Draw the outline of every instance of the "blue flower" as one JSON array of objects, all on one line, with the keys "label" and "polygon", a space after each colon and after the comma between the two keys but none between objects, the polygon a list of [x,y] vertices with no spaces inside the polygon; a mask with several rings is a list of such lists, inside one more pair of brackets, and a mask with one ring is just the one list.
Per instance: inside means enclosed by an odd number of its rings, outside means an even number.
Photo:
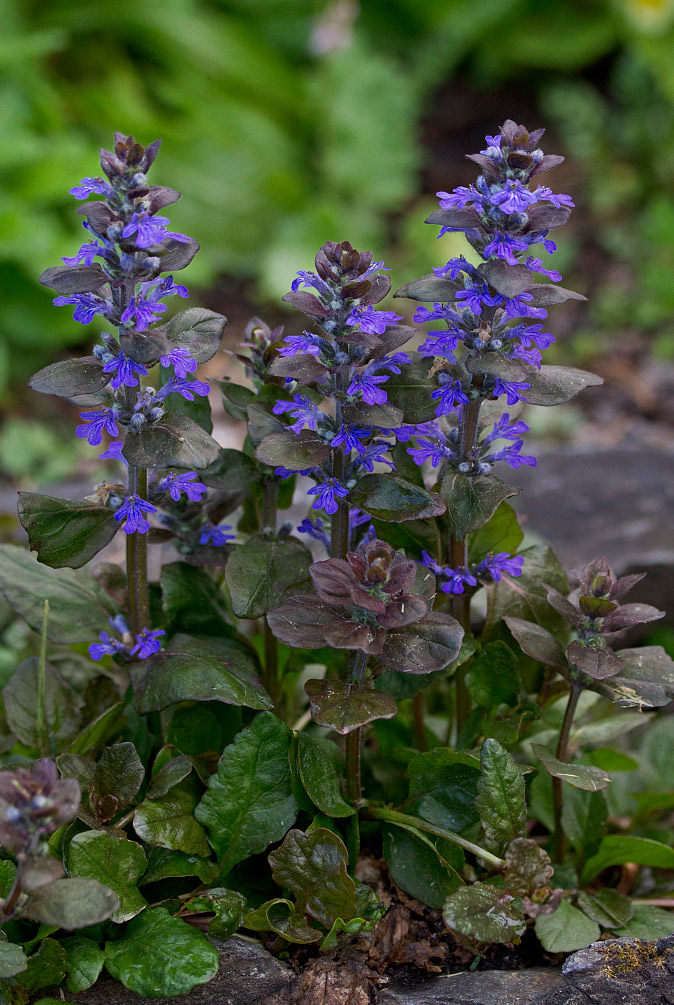
[{"label": "blue flower", "polygon": [[533,194],[538,201],[550,201],[556,208],[567,207],[572,209],[575,205],[571,197],[564,194],[554,194],[552,190],[545,186],[539,186]]},{"label": "blue flower", "polygon": [[532,204],[540,200],[538,196],[516,180],[509,180],[504,183],[503,187],[495,192],[490,199],[491,205],[499,207],[505,214],[525,213]]},{"label": "blue flower", "polygon": [[441,373],[438,378],[442,386],[431,393],[431,398],[438,401],[438,405],[436,409],[436,414],[438,417],[452,412],[456,404],[468,404],[469,398],[463,390],[459,380],[453,380],[445,373]]},{"label": "blue flower", "polygon": [[188,472],[182,473],[168,472],[159,483],[158,487],[160,491],[167,491],[173,501],[177,502],[180,500],[181,492],[185,492],[188,499],[192,501],[200,501],[203,494],[208,491],[208,487],[204,484],[194,480],[198,477],[197,472]]},{"label": "blue flower", "polygon": [[386,382],[390,378],[387,376],[376,376],[369,374],[366,371],[354,376],[347,390],[347,395],[354,396],[360,393],[365,402],[370,405],[381,404],[387,401],[387,393],[376,385]]},{"label": "blue flower", "polygon": [[424,438],[418,438],[416,447],[408,448],[407,452],[413,459],[416,464],[420,466],[426,461],[430,461],[432,467],[437,467],[442,460],[454,458],[453,452],[446,446],[438,442],[433,442]]},{"label": "blue flower", "polygon": [[157,513],[157,508],[147,501],[135,495],[125,496],[124,502],[114,513],[115,520],[119,522],[125,519],[124,532],[128,534],[137,533],[146,534],[150,527],[149,522],[144,518],[143,513]]},{"label": "blue flower", "polygon": [[329,287],[316,273],[308,271],[300,270],[297,274],[297,278],[292,281],[291,288],[294,293],[302,286],[306,286],[314,288],[320,294],[329,297],[333,296]]},{"label": "blue flower", "polygon": [[197,367],[197,363],[191,356],[187,349],[181,347],[177,347],[160,357],[161,366],[167,368],[173,366],[176,377],[181,379],[186,377],[188,373],[196,371]]},{"label": "blue flower", "polygon": [[[463,271],[473,276],[479,277],[477,269],[462,256],[452,258],[443,266],[433,267],[433,273],[440,278],[448,277],[453,281],[457,280]],[[433,305],[436,307],[440,305]]]},{"label": "blue flower", "polygon": [[296,421],[286,428],[298,434],[306,427],[313,431],[317,430],[319,423],[325,423],[325,417],[314,404],[302,394],[296,393],[292,402],[278,400],[274,405],[272,410],[275,415],[280,415],[288,412]]},{"label": "blue flower", "polygon": [[518,260],[513,252],[517,251],[522,251],[526,250],[528,246],[528,242],[523,239],[519,239],[507,233],[503,233],[496,231],[493,236],[491,241],[485,246],[484,253],[485,257],[495,256],[511,265],[518,265]]},{"label": "blue flower", "polygon": [[537,257],[529,256],[525,263],[526,267],[531,271],[535,271],[546,276],[554,282],[559,282],[563,278],[559,271],[545,268],[541,259]]},{"label": "blue flower", "polygon": [[134,213],[129,223],[127,223],[122,232],[122,238],[127,239],[136,235],[135,242],[136,246],[141,249],[148,248],[169,238],[187,244],[191,239],[185,235],[166,230],[171,220],[162,216],[151,216],[147,214]]},{"label": "blue flower", "polygon": [[202,397],[208,396],[210,390],[209,385],[202,381],[196,380],[189,381],[171,377],[155,396],[155,401],[163,401],[170,393],[178,393],[185,399],[189,401],[194,401],[194,395]]},{"label": "blue flower", "polygon": [[454,354],[458,345],[459,337],[459,330],[453,327],[445,331],[433,332],[429,332],[428,337],[419,347],[418,354],[423,358],[440,356],[450,361],[456,360]]},{"label": "blue flower", "polygon": [[361,467],[371,473],[374,471],[374,464],[381,463],[388,465],[391,469],[395,470],[395,464],[389,459],[384,456],[391,447],[385,442],[379,441],[375,441],[363,450],[353,462],[356,468]]},{"label": "blue flower", "polygon": [[458,208],[462,209],[473,203],[482,204],[483,198],[477,190],[472,186],[459,186],[450,193],[443,191],[436,192],[436,196],[440,199],[440,207],[444,209],[453,208]]},{"label": "blue flower", "polygon": [[335,497],[346,497],[348,494],[348,490],[339,484],[335,478],[327,478],[320,484],[315,486],[308,490],[308,495],[319,495],[312,505],[313,509],[324,509],[327,513],[331,515],[337,512],[338,504]]},{"label": "blue flower", "polygon": [[365,449],[361,441],[371,435],[371,430],[360,428],[351,423],[347,423],[342,425],[340,430],[330,442],[331,446],[336,447],[344,444],[346,451],[355,451],[361,455]]},{"label": "blue flower", "polygon": [[292,357],[299,354],[307,354],[318,357],[322,351],[328,347],[326,342],[318,336],[305,331],[301,335],[288,336],[283,339],[284,345],[278,351],[280,356],[285,357]]},{"label": "blue flower", "polygon": [[353,308],[346,320],[346,325],[359,325],[362,331],[369,334],[385,334],[386,328],[395,325],[404,317],[391,311],[378,311],[372,306],[361,305]]},{"label": "blue flower", "polygon": [[133,387],[138,386],[139,382],[136,375],[145,376],[149,373],[147,369],[143,364],[138,363],[121,351],[118,355],[104,364],[103,369],[105,373],[115,373],[110,386],[116,389],[123,386],[128,387]]},{"label": "blue flower", "polygon": [[441,585],[442,592],[457,595],[464,593],[466,585],[471,586],[477,585],[477,580],[473,574],[465,567],[454,569],[446,567],[443,571],[443,575],[448,577]]},{"label": "blue flower", "polygon": [[318,517],[313,521],[309,518],[304,518],[296,528],[299,533],[306,534],[310,537],[322,543],[329,552],[330,549],[330,538],[326,531],[322,520]]},{"label": "blue flower", "polygon": [[522,435],[530,430],[530,426],[522,420],[518,420],[511,424],[510,421],[510,416],[507,412],[502,414],[483,441],[483,445],[489,445],[497,439],[503,439],[514,440],[519,439]]},{"label": "blue flower", "polygon": [[173,277],[169,276],[162,280],[156,280],[146,281],[141,284],[122,314],[120,320],[124,324],[136,320],[136,331],[143,332],[158,319],[158,316],[167,310],[167,305],[161,302],[160,298],[173,295],[178,295],[184,298],[190,297],[186,287],[173,282]]},{"label": "blue flower", "polygon": [[497,378],[493,378],[492,392],[495,398],[505,394],[509,405],[513,405],[522,400],[527,400],[518,393],[532,386],[528,382],[516,381],[507,381]]},{"label": "blue flower", "polygon": [[94,258],[99,255],[103,255],[104,250],[98,242],[88,242],[81,246],[77,254],[71,257],[62,257],[62,261],[69,266],[74,266],[83,264],[89,267],[93,264]]},{"label": "blue flower", "polygon": [[91,293],[80,293],[67,296],[59,296],[53,299],[53,304],[57,306],[66,305],[75,305],[74,320],[82,324],[90,324],[96,314],[110,315],[114,306],[108,301]]},{"label": "blue flower", "polygon": [[128,464],[122,453],[124,443],[120,440],[118,441],[113,441],[109,443],[107,449],[103,452],[97,455],[99,459],[112,459],[120,461],[125,464]]},{"label": "blue flower", "polygon": [[522,568],[524,560],[523,556],[512,556],[506,552],[494,554],[490,552],[474,569],[475,574],[479,576],[489,575],[496,582],[500,582],[503,573],[515,577],[519,577],[522,573]]},{"label": "blue flower", "polygon": [[69,190],[70,194],[79,200],[86,199],[89,195],[94,194],[104,195],[107,198],[114,196],[114,191],[108,182],[101,178],[93,178],[89,177],[83,179],[78,185]]},{"label": "blue flower", "polygon": [[166,634],[164,630],[153,630],[143,628],[140,633],[136,635],[136,644],[130,651],[130,655],[137,655],[139,659],[144,659],[155,654],[161,650],[162,646],[158,638]]},{"label": "blue flower", "polygon": [[123,642],[110,637],[108,633],[101,631],[99,634],[100,641],[96,643],[91,643],[88,648],[89,655],[93,660],[98,661],[105,655],[114,655],[128,650]]},{"label": "blue flower", "polygon": [[481,315],[483,306],[497,306],[502,303],[504,298],[500,295],[495,295],[489,294],[487,284],[476,282],[471,286],[456,292],[455,300],[464,302],[460,305],[466,307],[475,315]]},{"label": "blue flower", "polygon": [[90,411],[78,413],[85,423],[76,427],[76,437],[86,439],[90,445],[97,446],[101,443],[103,429],[111,436],[117,436],[119,431],[116,421],[114,409],[105,409],[101,411]]},{"label": "blue flower", "polygon": [[499,302],[504,304],[506,313],[510,318],[529,317],[543,319],[547,317],[547,309],[530,306],[529,305],[533,299],[533,295],[527,292],[523,292],[516,297],[508,299],[501,297]]},{"label": "blue flower", "polygon": [[236,533],[227,533],[233,529],[231,525],[215,525],[208,523],[202,527],[199,540],[199,544],[203,546],[209,544],[216,547],[224,545],[227,541],[235,539]]}]

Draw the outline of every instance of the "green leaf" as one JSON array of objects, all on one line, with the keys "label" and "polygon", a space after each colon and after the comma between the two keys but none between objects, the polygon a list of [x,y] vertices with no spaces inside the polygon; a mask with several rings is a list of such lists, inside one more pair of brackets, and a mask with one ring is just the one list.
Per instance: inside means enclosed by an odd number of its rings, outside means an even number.
[{"label": "green leaf", "polygon": [[535,405],[552,406],[562,404],[570,400],[587,387],[603,384],[603,379],[592,373],[571,367],[547,365],[543,364],[539,370],[532,368],[527,372],[526,378],[530,386],[525,393],[527,402]]},{"label": "green leaf", "polygon": [[630,898],[611,888],[603,888],[592,896],[584,891],[580,892],[577,899],[577,906],[592,920],[596,922],[603,928],[614,929],[622,927],[632,918],[633,908]]},{"label": "green leaf", "polygon": [[114,730],[123,712],[124,706],[123,702],[117,702],[104,711],[78,734],[67,749],[70,754],[84,755],[97,748]]},{"label": "green leaf", "polygon": [[567,900],[563,900],[557,910],[552,914],[540,914],[535,920],[535,931],[545,951],[556,953],[571,952],[584,948],[599,939],[600,931],[598,924],[585,916],[583,912],[572,906]]},{"label": "green leaf", "polygon": [[423,487],[406,481],[395,475],[374,473],[365,475],[349,493],[350,505],[360,508],[377,520],[398,522],[435,517],[445,512],[445,505],[439,495],[428,491]]},{"label": "green leaf", "polygon": [[195,812],[196,819],[206,827],[212,845],[221,861],[222,874],[226,874],[238,862],[253,854],[261,853],[270,843],[281,840],[295,819],[297,810],[292,792],[289,757],[292,735],[286,726],[271,712],[261,712],[249,726],[240,732],[233,743],[226,748],[219,762],[217,772],[210,778],[208,788]]},{"label": "green leaf", "polygon": [[[28,747],[40,749],[41,741],[37,705],[39,666],[39,657],[30,657],[18,666],[2,693],[8,724],[13,733]],[[44,733],[49,740],[52,754],[60,753],[77,732],[80,724],[80,713],[83,703],[82,697],[66,682],[58,670],[48,662],[44,665],[44,687],[43,712]]]},{"label": "green leaf", "polygon": [[490,643],[477,652],[471,663],[466,679],[466,684],[475,701],[483,708],[491,710],[504,703],[512,707],[517,705],[521,683],[518,658],[504,641]]},{"label": "green leaf", "polygon": [[548,603],[546,584],[566,595],[569,588],[565,572],[551,549],[546,546],[535,545],[520,552],[524,559],[522,575],[516,578],[503,576],[500,582],[491,584],[487,589],[487,614],[483,637],[488,638],[495,630],[500,619],[506,616],[511,616],[537,624],[553,632],[562,629],[567,632],[568,627],[561,617]]},{"label": "green leaf", "polygon": [[617,938],[634,938],[652,940],[670,936],[674,930],[674,913],[658,907],[640,904],[634,904],[632,917],[623,927],[614,931]]},{"label": "green leaf", "polygon": [[103,967],[105,954],[96,942],[82,936],[74,936],[63,940],[61,944],[67,953],[68,973],[66,984],[69,991],[74,992],[85,991],[95,983]]},{"label": "green leaf", "polygon": [[604,837],[597,852],[587,863],[582,874],[582,883],[588,883],[607,867],[629,863],[634,863],[655,868],[674,869],[674,848],[654,840],[646,838],[621,835],[609,835]]},{"label": "green leaf", "polygon": [[518,494],[521,490],[504,482],[494,475],[478,475],[470,476],[451,470],[444,477],[441,488],[441,495],[446,505],[450,532],[455,539],[463,540],[466,535],[484,527],[504,500]]},{"label": "green leaf", "polygon": [[312,719],[320,725],[326,726],[344,735],[363,725],[378,719],[392,718],[397,712],[397,704],[392,696],[375,690],[371,687],[339,680],[323,680],[312,678],[305,683],[305,691],[310,700]]},{"label": "green leaf", "polygon": [[212,575],[204,569],[192,566],[181,561],[164,564],[161,570],[162,606],[166,620],[166,629],[172,634],[178,633],[226,636],[233,632],[227,622],[228,611],[225,594]]},{"label": "green leaf", "polygon": [[338,917],[348,920],[355,915],[355,885],[347,870],[348,855],[346,847],[339,837],[326,828],[319,828],[307,834],[299,830],[290,830],[280,847],[268,856],[274,881],[282,888],[290,890],[296,898],[296,912],[301,916],[307,913],[328,929]]},{"label": "green leaf", "polygon": [[532,744],[531,748],[536,757],[542,762],[549,774],[575,787],[589,791],[595,792],[607,787],[611,781],[610,775],[598,768],[574,763],[561,762],[549,749],[537,744]]},{"label": "green leaf", "polygon": [[241,451],[225,447],[214,462],[199,472],[199,479],[209,486],[221,490],[226,490],[230,492],[244,492],[248,490],[252,481],[258,477],[260,470],[259,466],[254,459]]},{"label": "green leaf", "polygon": [[216,441],[199,425],[187,416],[175,411],[168,411],[160,421],[143,426],[138,433],[130,432],[124,440],[123,455],[129,463],[142,468],[178,468],[197,469],[206,467],[216,461],[219,455],[220,448]]},{"label": "green leaf", "polygon": [[27,958],[21,946],[10,942],[0,942],[0,979],[5,979],[16,976],[26,970],[28,963]]},{"label": "green leaf", "polygon": [[425,674],[400,671],[386,671],[378,675],[375,679],[375,688],[393,695],[399,701],[414,697],[418,693],[436,681],[447,678],[455,672],[456,668],[466,662],[475,651],[475,638],[471,635],[464,635],[461,644],[457,657],[441,670]]},{"label": "green leaf", "polygon": [[515,554],[523,539],[524,535],[519,525],[516,512],[509,504],[502,502],[485,525],[471,534],[469,541],[469,565],[472,566],[480,561],[490,553],[508,552],[510,554]]},{"label": "green leaf", "polygon": [[454,661],[459,654],[464,632],[458,621],[449,615],[430,610],[423,618],[408,626],[390,629],[386,635],[381,655],[375,658],[374,663],[375,672],[379,672],[381,668],[389,671],[407,674],[427,674],[442,670]]},{"label": "green leaf", "polygon": [[329,442],[305,428],[298,435],[287,430],[266,436],[255,450],[255,457],[258,461],[273,467],[281,465],[291,470],[296,471],[312,468],[322,464],[330,455],[332,449]]},{"label": "green leaf", "polygon": [[295,912],[295,908],[291,901],[285,899],[277,898],[262,904],[257,910],[247,913],[244,917],[244,926],[254,931],[273,931],[289,942],[297,944],[308,944],[319,941],[321,937],[320,931],[307,925],[305,918]]},{"label": "green leaf", "polygon": [[173,757],[158,766],[159,757],[164,751],[169,752],[170,748],[164,748],[154,761],[153,772],[151,781],[147,791],[147,797],[153,800],[165,795],[171,789],[189,775],[193,767],[191,759],[186,755],[180,755]]},{"label": "green leaf", "polygon": [[91,394],[103,389],[112,380],[112,374],[103,372],[103,363],[94,356],[59,361],[44,368],[32,376],[29,381],[30,388],[40,393],[57,395],[66,398],[86,394]]},{"label": "green leaf", "polygon": [[391,827],[384,830],[383,855],[391,877],[395,884],[415,899],[434,909],[442,909],[445,899],[461,885],[460,871],[464,863],[463,851],[455,845],[438,839],[425,841],[423,836],[401,827]]},{"label": "green leaf", "polygon": [[191,910],[202,910],[215,913],[215,917],[210,922],[208,931],[209,937],[223,939],[230,937],[238,930],[243,921],[246,905],[246,901],[242,894],[236,891],[218,887],[207,891],[202,895],[190,902]]},{"label": "green leaf", "polygon": [[235,548],[229,558],[225,572],[225,581],[230,594],[233,612],[239,618],[255,619],[263,616],[267,611],[281,603],[288,587],[307,579],[312,561],[311,553],[298,538],[288,537],[281,541],[259,535],[250,538],[247,542]]},{"label": "green leaf", "polygon": [[22,908],[22,915],[45,925],[53,925],[68,930],[88,927],[111,918],[119,908],[120,902],[118,897],[112,889],[92,878],[68,877],[54,882],[31,893]]},{"label": "green leaf", "polygon": [[457,287],[456,281],[430,273],[408,283],[398,289],[394,294],[394,298],[407,298],[422,302],[442,302],[453,300]]},{"label": "green leaf", "polygon": [[563,649],[554,636],[539,624],[513,617],[507,617],[503,619],[524,653],[539,662],[559,670],[567,670],[568,663]]},{"label": "green leaf", "polygon": [[108,618],[120,613],[116,603],[86,572],[64,569],[54,570],[39,564],[35,558],[22,548],[9,545],[0,545],[0,590],[13,610],[25,619],[34,630],[41,631],[45,599],[50,603],[50,616],[47,631],[48,638],[53,642],[64,643],[88,642],[97,637],[99,631],[109,628]]},{"label": "green leaf", "polygon": [[410,781],[410,801],[424,819],[446,829],[459,832],[477,822],[479,818],[476,806],[478,780],[480,776],[479,763],[475,757],[442,747],[413,757],[408,766]]},{"label": "green leaf", "polygon": [[238,421],[247,421],[247,406],[256,399],[254,389],[233,382],[228,378],[212,382],[221,390],[223,407],[227,415]]},{"label": "green leaf", "polygon": [[74,836],[67,851],[67,870],[70,875],[98,880],[112,890],[118,900],[118,905],[112,914],[112,920],[118,924],[135,916],[147,906],[147,902],[135,887],[147,868],[147,860],[141,845],[109,830],[83,832]]},{"label": "green leaf", "polygon": [[587,856],[595,853],[605,833],[608,819],[608,808],[605,795],[601,792],[590,792],[575,788],[568,788],[565,792],[562,813],[562,827],[571,844],[579,855]]},{"label": "green leaf", "polygon": [[505,854],[506,867],[504,871],[504,883],[506,890],[514,895],[532,897],[537,890],[547,887],[553,876],[554,870],[547,852],[538,845],[535,840],[522,837],[518,837],[510,842]]},{"label": "green leaf", "polygon": [[17,868],[14,862],[9,859],[2,859],[0,862],[0,898],[6,899],[16,878]]},{"label": "green leaf", "polygon": [[27,967],[23,969],[18,978],[18,983],[32,993],[42,988],[60,984],[66,976],[68,964],[66,950],[55,940],[47,937],[40,944],[37,950],[27,959]]},{"label": "green leaf", "polygon": [[518,766],[508,751],[503,748],[496,740],[486,738],[481,749],[481,767],[476,804],[483,829],[488,840],[500,844],[508,844],[517,838],[524,837],[526,832],[527,814],[524,779]]},{"label": "green leaf", "polygon": [[431,397],[431,393],[436,387],[435,379],[429,377],[429,361],[420,358],[416,353],[411,353],[412,363],[401,368],[401,373],[397,375],[393,374],[386,383],[388,400],[395,406],[402,410],[407,423],[416,424],[435,419],[436,402]]},{"label": "green leaf", "polygon": [[106,747],[102,752],[93,775],[90,794],[90,802],[92,809],[99,819],[103,821],[111,819],[117,812],[125,808],[137,794],[144,780],[145,770],[134,745],[130,741]]},{"label": "green leaf", "polygon": [[148,849],[147,864],[147,869],[139,881],[140,885],[153,883],[166,878],[196,876],[205,884],[209,884],[215,879],[219,872],[218,866],[209,860],[164,848],[153,847]]},{"label": "green leaf", "polygon": [[448,927],[479,942],[494,943],[517,942],[526,929],[526,923],[512,896],[495,886],[479,882],[458,889],[446,900],[443,911],[443,919]]},{"label": "green leaf", "polygon": [[227,324],[227,317],[207,309],[194,307],[178,313],[160,330],[176,345],[185,348],[196,361],[200,364],[208,361],[217,353],[220,347],[224,330]]},{"label": "green leaf", "polygon": [[86,501],[77,502],[29,492],[19,492],[18,510],[19,520],[28,534],[30,550],[37,552],[39,561],[54,568],[66,567],[79,568],[84,565],[112,540],[120,525],[115,519],[112,509]]},{"label": "green leaf", "polygon": [[209,854],[209,847],[205,832],[193,815],[200,798],[200,790],[195,780],[188,778],[179,784],[174,786],[163,796],[155,800],[146,799],[136,810],[133,825],[136,833],[146,844],[159,846],[206,858]]},{"label": "green leaf", "polygon": [[120,939],[105,943],[106,968],[111,975],[136,994],[154,997],[172,997],[186,993],[195,986],[209,981],[217,972],[219,959],[218,952],[205,935],[190,925],[170,915],[165,908],[159,907],[146,910],[129,923]]},{"label": "green leaf", "polygon": [[235,639],[195,639],[185,635],[176,635],[165,650],[133,667],[132,676],[134,687],[134,706],[140,715],[162,710],[181,701],[220,701],[226,704],[241,705],[257,709],[272,708],[272,703],[256,676],[257,665],[249,647]]},{"label": "green leaf", "polygon": [[356,882],[356,901],[355,905],[356,917],[346,920],[339,918],[335,919],[328,933],[323,939],[319,947],[320,951],[323,952],[338,945],[338,937],[341,932],[351,935],[364,931],[372,931],[386,912],[387,906],[379,900],[374,890],[362,883]]},{"label": "green leaf", "polygon": [[329,741],[313,737],[302,731],[296,734],[298,769],[303,786],[313,803],[327,816],[340,818],[353,815],[355,811],[341,796],[339,781],[333,758],[325,749]]}]

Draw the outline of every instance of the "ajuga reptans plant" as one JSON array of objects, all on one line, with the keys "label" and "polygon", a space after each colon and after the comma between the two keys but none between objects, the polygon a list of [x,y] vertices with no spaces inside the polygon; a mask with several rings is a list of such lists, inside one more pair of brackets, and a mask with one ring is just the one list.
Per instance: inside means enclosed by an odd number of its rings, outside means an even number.
[{"label": "ajuga reptans plant", "polygon": [[[667,819],[671,804],[636,761],[668,724],[664,710],[674,691],[674,664],[662,647],[638,645],[623,632],[662,616],[654,607],[624,599],[640,576],[616,578],[603,557],[579,571],[575,591],[548,546],[525,546],[504,471],[534,464],[525,407],[563,403],[600,379],[583,371],[544,364],[548,307],[584,298],[559,286],[561,276],[541,260],[556,251],[550,233],[569,219],[573,201],[539,182],[561,159],[539,149],[540,135],[508,120],[478,155],[476,184],[445,193],[428,223],[465,234],[467,251],[397,291],[418,303],[414,322],[433,326],[423,335],[383,302],[392,287],[382,261],[344,241],[326,241],[283,299],[308,317],[306,329],[293,336],[254,317],[227,352],[243,366],[242,380],[204,378],[200,363],[213,375],[226,319],[203,308],[180,309],[189,292],[175,277],[198,250],[163,214],[179,193],[147,182],[159,148],[120,134],[101,156],[102,175],[74,187],[88,236],[79,251],[41,277],[79,322],[103,328],[91,356],[55,363],[32,378],[33,388],[73,402],[75,435],[89,442],[101,463],[99,485],[82,501],[21,492],[18,511],[37,561],[23,547],[0,545],[0,589],[9,607],[33,629],[2,692],[0,803],[1,990],[17,1005],[45,988],[84,991],[104,969],[137,994],[174,997],[215,975],[218,953],[204,934],[223,938],[239,930],[307,963],[350,942],[386,967],[387,903],[415,898],[431,934],[425,966],[442,968],[503,943],[515,949],[530,929],[549,953],[571,952],[607,933],[656,937],[672,930],[671,915],[647,899],[665,899],[674,862]],[[246,434],[241,449],[223,448],[211,437],[209,383]],[[631,893],[624,862],[648,867]],[[632,770],[635,779],[627,793],[618,773]]]}]

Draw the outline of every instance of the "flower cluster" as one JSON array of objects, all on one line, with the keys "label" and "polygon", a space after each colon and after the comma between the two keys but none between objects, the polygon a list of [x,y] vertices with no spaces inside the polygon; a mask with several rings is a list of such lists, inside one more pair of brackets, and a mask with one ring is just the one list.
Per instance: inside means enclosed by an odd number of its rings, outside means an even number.
[{"label": "flower cluster", "polygon": [[71,778],[59,778],[56,764],[47,757],[32,763],[28,768],[22,767],[0,772],[0,844],[22,861],[28,856],[47,852],[46,838],[59,827],[73,820],[79,808],[81,795],[79,781]]},{"label": "flower cluster", "polygon": [[514,577],[518,577],[522,574],[523,560],[523,556],[513,556],[506,552],[502,552],[494,554],[490,552],[482,559],[471,567],[452,568],[438,564],[428,552],[423,550],[421,564],[430,570],[440,579],[440,588],[444,593],[456,595],[464,593],[466,587],[476,587],[479,581],[484,582],[499,582],[504,574]]},{"label": "flower cluster", "polygon": [[161,650],[161,643],[158,638],[166,634],[163,630],[151,630],[144,627],[135,638],[135,644],[125,619],[121,614],[109,619],[115,635],[103,631],[99,633],[99,642],[91,643],[87,649],[92,659],[98,661],[106,655],[121,656],[128,658],[136,657],[140,659],[144,659],[155,654]]},{"label": "flower cluster", "polygon": [[463,473],[488,474],[495,462],[503,461],[515,470],[523,466],[537,466],[537,461],[534,456],[521,453],[524,443],[522,436],[531,428],[522,420],[511,421],[510,413],[505,413],[494,423],[481,431],[470,457],[461,457],[458,425],[444,428],[438,420],[417,424],[413,431],[415,445],[407,450],[416,464],[420,466],[427,462],[434,468],[447,465]]},{"label": "flower cluster", "polygon": [[346,560],[334,559],[314,563],[310,570],[316,594],[298,596],[268,613],[268,621],[275,635],[288,644],[310,649],[329,645],[339,649],[353,649],[376,655],[382,655],[388,632],[392,629],[399,629],[419,621],[428,613],[428,599],[412,592],[416,575],[416,562],[407,559],[386,543],[375,538],[366,540],[356,551],[347,553]]},{"label": "flower cluster", "polygon": [[[464,256],[454,257],[427,277],[423,293],[410,292],[416,299],[427,300],[434,290],[445,295],[430,307],[419,306],[414,316],[417,322],[443,322],[429,331],[418,355],[432,358],[439,385],[432,394],[438,419],[450,415],[460,430],[464,411],[473,402],[504,397],[510,409],[527,401],[542,360],[541,353],[556,340],[543,326],[548,305],[582,297],[555,285],[563,277],[530,251],[538,244],[550,255],[557,249],[548,233],[567,222],[573,203],[568,195],[558,195],[546,186],[530,184],[543,172],[562,162],[561,156],[543,154],[538,145],[543,129],[532,133],[508,119],[497,136],[486,136],[486,148],[470,157],[483,170],[474,185],[459,187],[452,192],[439,192],[440,207],[426,222],[441,225],[441,232],[462,231],[482,261],[476,266]],[[486,473],[494,461],[503,460],[515,467],[536,462],[522,453],[520,435],[529,428],[522,422],[511,425],[505,414],[481,442],[453,438],[450,430],[426,423],[414,433],[421,438],[410,452],[417,462],[443,457],[451,467],[474,474]],[[489,449],[496,439],[512,441],[494,451]],[[537,273],[552,282],[534,282]]]},{"label": "flower cluster", "polygon": [[[315,260],[316,272],[300,271],[284,299],[311,317],[320,331],[284,337],[278,348],[278,358],[268,371],[273,375],[285,377],[289,394],[277,401],[272,412],[289,420],[286,428],[295,435],[309,431],[328,448],[321,463],[277,466],[276,471],[282,478],[296,470],[312,476],[318,484],[308,493],[316,497],[312,507],[333,515],[362,474],[374,471],[377,464],[395,467],[388,454],[398,414],[387,402],[386,382],[410,361],[407,354],[396,350],[411,337],[412,329],[399,324],[403,316],[374,308],[390,291],[390,281],[383,271],[383,262],[373,262],[372,253],[359,253],[347,242],[327,242],[319,251]],[[314,389],[296,390],[298,382]]]},{"label": "flower cluster", "polygon": [[600,680],[617,675],[623,670],[623,662],[610,646],[617,633],[634,626],[662,618],[664,613],[649,605],[641,603],[621,604],[622,600],[631,589],[645,577],[642,573],[616,578],[605,557],[598,557],[578,572],[579,590],[575,604],[552,588],[548,588],[548,601],[577,633],[567,650],[568,661],[581,672],[596,680]]}]

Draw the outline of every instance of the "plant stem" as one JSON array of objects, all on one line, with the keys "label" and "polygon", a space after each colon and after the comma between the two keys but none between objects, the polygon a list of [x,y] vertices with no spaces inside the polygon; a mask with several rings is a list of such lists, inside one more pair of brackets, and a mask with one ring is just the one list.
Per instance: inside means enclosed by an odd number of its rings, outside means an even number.
[{"label": "plant stem", "polygon": [[367,806],[367,816],[372,819],[377,819],[408,828],[412,827],[452,842],[469,851],[500,870],[505,867],[505,861],[483,848],[463,838],[459,835],[430,823],[418,817],[385,808]]},{"label": "plant stem", "polygon": [[[136,532],[126,536],[126,555],[129,607],[132,635],[137,635],[144,628],[151,628],[150,620],[147,560],[147,535]],[[147,469],[139,468],[129,464],[128,477],[128,494],[147,500]]]},{"label": "plant stem", "polygon": [[37,745],[41,757],[45,757],[48,753],[47,744],[48,739],[46,731],[45,714],[45,675],[47,640],[47,631],[50,607],[49,601],[45,598],[43,617],[37,679],[36,733]]},{"label": "plant stem", "polygon": [[[346,745],[346,773],[349,798],[355,803],[359,802],[362,797],[361,776],[361,727],[359,726],[347,734]],[[355,650],[352,654],[349,664],[349,675],[352,682],[358,684],[363,684],[367,662],[367,654],[359,650]]]},{"label": "plant stem", "polygon": [[[459,667],[455,674],[455,710],[456,732],[457,740],[465,726],[471,711],[471,702],[470,695],[465,682],[465,671],[463,667]],[[470,611],[471,595],[466,589],[462,594],[454,595],[452,602],[452,614],[462,626],[466,634],[470,632],[471,626],[471,615]],[[452,537],[450,541],[450,560],[452,568],[467,567],[467,540],[458,541]]]},{"label": "plant stem", "polygon": [[[264,667],[263,682],[275,706],[278,704],[279,692],[278,659],[278,643],[264,617]],[[275,535],[277,524],[278,480],[271,478],[264,481],[263,525],[263,530],[269,530]]]},{"label": "plant stem", "polygon": [[425,704],[424,693],[420,691],[413,697],[413,711],[414,727],[415,745],[420,752],[424,752],[428,749],[425,724]]},{"label": "plant stem", "polygon": [[[574,716],[580,695],[583,689],[581,685],[572,683],[556,750],[556,756],[558,760],[566,763],[568,759],[568,745]],[[563,784],[560,778],[553,777],[552,782],[554,814],[555,861],[559,863],[563,862],[566,849],[566,837],[562,828],[563,792]]]}]

